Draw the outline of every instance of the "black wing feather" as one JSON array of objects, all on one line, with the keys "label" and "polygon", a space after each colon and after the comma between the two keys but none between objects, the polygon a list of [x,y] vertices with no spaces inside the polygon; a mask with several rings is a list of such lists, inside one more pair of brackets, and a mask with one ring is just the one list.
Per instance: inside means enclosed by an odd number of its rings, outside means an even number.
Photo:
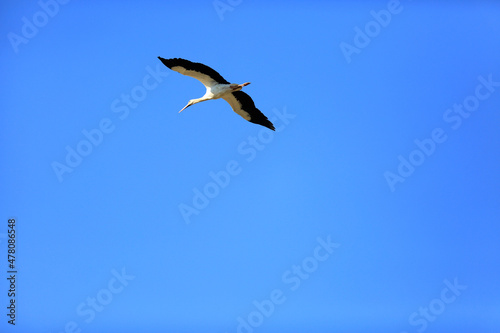
[{"label": "black wing feather", "polygon": [[166,66],[171,69],[176,66],[180,66],[185,68],[187,70],[191,70],[206,74],[207,75],[217,82],[223,84],[229,84],[229,82],[222,77],[219,73],[210,67],[205,65],[201,63],[192,62],[186,59],[178,58],[165,59],[161,57],[157,57],[162,61],[162,63]]},{"label": "black wing feather", "polygon": [[251,119],[247,121],[264,126],[272,130],[276,130],[274,126],[269,120],[260,110],[256,108],[254,103],[251,97],[246,93],[241,91],[237,91],[232,93],[242,106],[242,110],[248,113]]}]

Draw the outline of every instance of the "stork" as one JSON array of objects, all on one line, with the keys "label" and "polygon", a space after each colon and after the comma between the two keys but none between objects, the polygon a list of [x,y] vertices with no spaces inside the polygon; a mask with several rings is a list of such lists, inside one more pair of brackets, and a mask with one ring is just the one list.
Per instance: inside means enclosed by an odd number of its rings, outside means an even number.
[{"label": "stork", "polygon": [[233,110],[239,115],[250,122],[264,126],[272,130],[276,130],[274,126],[262,112],[256,108],[254,103],[250,96],[241,90],[245,86],[249,85],[250,81],[242,84],[232,84],[227,81],[215,70],[203,64],[179,58],[166,59],[158,57],[164,65],[173,70],[182,74],[198,79],[206,88],[206,92],[204,96],[200,98],[190,100],[186,106],[179,111],[179,113],[192,105],[206,100],[222,98],[229,103]]}]

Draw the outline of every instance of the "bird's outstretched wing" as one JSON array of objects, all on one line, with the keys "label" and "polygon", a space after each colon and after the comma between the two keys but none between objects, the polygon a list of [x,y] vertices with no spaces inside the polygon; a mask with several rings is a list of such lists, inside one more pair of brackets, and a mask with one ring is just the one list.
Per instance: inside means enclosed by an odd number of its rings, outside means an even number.
[{"label": "bird's outstretched wing", "polygon": [[221,97],[228,102],[236,113],[248,121],[257,124],[264,126],[272,130],[276,130],[274,126],[268,119],[260,110],[256,108],[254,103],[250,96],[244,92],[238,91],[227,94],[225,94]]},{"label": "bird's outstretched wing", "polygon": [[165,59],[161,57],[157,57],[162,61],[162,63],[166,66],[171,69],[180,73],[197,79],[203,83],[206,87],[210,87],[217,84],[229,84],[218,72],[206,65],[179,58]]}]

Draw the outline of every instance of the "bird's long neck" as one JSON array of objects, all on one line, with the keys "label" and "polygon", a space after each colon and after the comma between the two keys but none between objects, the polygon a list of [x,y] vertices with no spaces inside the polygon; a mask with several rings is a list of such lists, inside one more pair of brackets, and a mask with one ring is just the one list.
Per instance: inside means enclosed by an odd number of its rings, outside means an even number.
[{"label": "bird's long neck", "polygon": [[197,103],[210,99],[209,97],[205,96],[203,96],[203,97],[195,99],[190,100],[188,104],[183,108],[179,111],[179,113],[186,109],[187,108]]},{"label": "bird's long neck", "polygon": [[191,102],[191,104],[195,104],[203,101],[209,100],[210,98],[206,96],[201,97],[196,99],[192,99]]}]

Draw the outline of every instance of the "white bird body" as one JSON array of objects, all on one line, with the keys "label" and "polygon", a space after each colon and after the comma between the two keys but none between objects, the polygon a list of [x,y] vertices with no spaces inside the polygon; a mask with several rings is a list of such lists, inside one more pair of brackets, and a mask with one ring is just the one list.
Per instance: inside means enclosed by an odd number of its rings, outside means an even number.
[{"label": "white bird body", "polygon": [[217,99],[222,98],[224,94],[231,93],[235,90],[231,89],[231,85],[229,84],[216,84],[211,86],[206,86],[206,92],[204,96],[200,98],[194,100],[202,100]]},{"label": "white bird body", "polygon": [[217,84],[206,88],[208,89],[205,95],[206,96],[212,96],[213,99],[217,99],[222,97],[225,93],[230,93],[234,90],[231,88],[231,84]]},{"label": "white bird body", "polygon": [[272,130],[275,130],[274,126],[262,112],[256,108],[254,103],[250,96],[240,90],[251,83],[247,82],[242,84],[232,84],[227,81],[217,72],[211,68],[201,63],[195,63],[181,58],[166,59],[158,57],[167,67],[184,75],[190,76],[197,79],[205,85],[206,89],[206,93],[200,98],[190,100],[186,106],[179,111],[180,112],[192,105],[206,100],[223,98],[229,103],[234,111],[246,120],[266,127]]}]

